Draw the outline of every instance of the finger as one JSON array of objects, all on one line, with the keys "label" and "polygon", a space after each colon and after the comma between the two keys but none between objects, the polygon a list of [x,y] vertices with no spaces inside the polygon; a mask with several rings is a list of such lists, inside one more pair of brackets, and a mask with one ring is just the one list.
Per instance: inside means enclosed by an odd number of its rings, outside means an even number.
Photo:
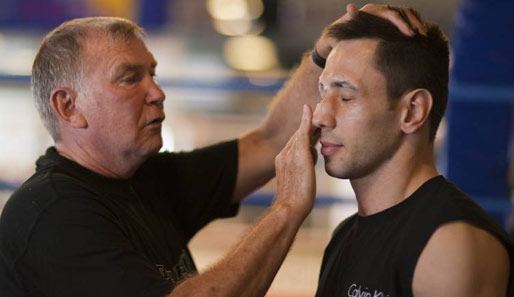
[{"label": "finger", "polygon": [[316,148],[312,147],[310,147],[312,157],[313,161],[313,164],[316,164],[318,159],[318,154]]},{"label": "finger", "polygon": [[389,10],[385,13],[384,17],[394,25],[404,34],[408,36],[412,36],[416,33],[414,31],[408,23],[408,19],[404,19],[399,11],[390,9],[387,9]]},{"label": "finger", "polygon": [[310,138],[310,142],[313,147],[318,141],[319,141],[321,133],[321,129],[318,128],[313,125],[312,126],[313,131]]},{"label": "finger", "polygon": [[288,145],[286,152],[285,150],[286,155],[286,159],[289,163],[294,157],[294,155],[296,151],[296,148],[298,144],[298,134],[297,132],[291,137],[290,141],[289,146]]},{"label": "finger", "polygon": [[327,28],[333,25],[346,22],[355,17],[358,13],[358,9],[352,4],[348,4],[346,8],[347,12],[324,29],[321,38],[316,42],[315,47],[317,51],[320,56],[326,59],[337,41],[333,38],[329,38],[327,35]]},{"label": "finger", "polygon": [[413,30],[407,22],[407,20],[404,20],[399,12],[395,10],[393,6],[377,5],[372,5],[368,4],[361,8],[361,12],[362,11],[387,20],[397,27],[402,33],[409,36],[413,36],[415,32]]},{"label": "finger", "polygon": [[305,104],[303,106],[303,112],[300,126],[297,132],[297,137],[298,141],[301,145],[305,147],[309,147],[311,142],[311,140],[310,142],[311,136],[314,131],[312,123],[312,111],[309,105]]},{"label": "finger", "polygon": [[346,10],[349,17],[351,19],[355,18],[357,15],[359,10],[358,9],[353,3],[349,3],[346,7]]},{"label": "finger", "polygon": [[412,9],[408,8],[409,9],[404,9],[405,12],[413,29],[418,31],[421,34],[426,36],[427,32],[425,27],[419,18],[413,11]]},{"label": "finger", "polygon": [[289,140],[286,145],[283,149],[281,153],[287,154],[294,146],[296,141],[297,136],[297,132],[295,132]]},{"label": "finger", "polygon": [[415,13],[413,9],[409,8],[393,6],[388,5],[387,7],[392,10],[396,11],[399,15],[411,29],[414,33],[420,33],[424,35],[426,35],[426,34],[424,26],[421,21],[418,14]]},{"label": "finger", "polygon": [[275,158],[275,164],[278,168],[278,165],[282,163],[286,158],[287,156],[294,146],[294,144],[296,140],[296,133],[294,133],[291,138],[290,138],[286,144],[282,149],[277,155]]},{"label": "finger", "polygon": [[358,13],[358,8],[352,3],[351,3],[346,6],[346,13],[342,16],[332,23],[332,25],[338,23],[342,23],[350,20],[354,18]]}]

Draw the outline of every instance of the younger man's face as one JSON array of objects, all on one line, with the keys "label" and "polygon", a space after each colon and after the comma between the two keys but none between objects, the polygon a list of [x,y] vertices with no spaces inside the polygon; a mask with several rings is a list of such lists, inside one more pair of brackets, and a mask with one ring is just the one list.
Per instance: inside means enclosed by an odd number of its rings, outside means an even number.
[{"label": "younger man's face", "polygon": [[355,39],[340,41],[327,58],[326,67],[320,77],[320,92],[322,101],[316,107],[313,120],[314,125],[321,129],[321,152],[325,160],[325,168],[328,174],[337,178],[350,179],[355,179],[367,176],[387,165],[388,161],[394,154],[400,142],[399,113],[396,109],[391,109],[387,96],[386,79],[375,67],[375,50],[378,44],[378,39]]}]

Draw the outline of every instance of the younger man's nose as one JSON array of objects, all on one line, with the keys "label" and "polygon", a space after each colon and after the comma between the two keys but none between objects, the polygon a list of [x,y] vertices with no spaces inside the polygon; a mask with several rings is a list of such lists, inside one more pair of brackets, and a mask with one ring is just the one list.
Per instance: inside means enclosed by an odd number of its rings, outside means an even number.
[{"label": "younger man's nose", "polygon": [[318,128],[322,129],[325,128],[333,128],[335,124],[335,121],[330,110],[330,107],[326,104],[325,100],[324,100],[319,103],[316,106],[313,116],[313,125]]}]

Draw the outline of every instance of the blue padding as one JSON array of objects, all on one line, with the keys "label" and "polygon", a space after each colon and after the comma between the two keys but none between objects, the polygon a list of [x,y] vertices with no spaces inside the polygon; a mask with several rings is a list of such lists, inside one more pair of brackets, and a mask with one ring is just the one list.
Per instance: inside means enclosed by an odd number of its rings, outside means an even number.
[{"label": "blue padding", "polygon": [[453,78],[466,83],[514,85],[514,19],[512,14],[514,10],[514,0],[463,0],[455,24],[455,37],[452,41],[455,62],[452,73]]},{"label": "blue padding", "polygon": [[[242,203],[243,205],[260,206],[267,206],[271,205],[275,197],[275,193],[255,193],[244,199]],[[316,196],[315,200],[314,207],[326,207],[331,206],[337,204],[345,204],[352,205],[356,203],[355,200],[338,199],[333,197],[327,196]]]},{"label": "blue padding", "polygon": [[511,206],[504,209],[503,205],[509,204],[510,193],[508,185],[514,102],[514,19],[511,14],[514,9],[514,0],[462,0],[455,25],[455,32],[452,40],[454,64],[452,68],[449,107],[447,115],[448,130],[446,142],[447,177],[472,197],[483,197],[481,203],[497,220],[505,222],[506,215],[512,210]]},{"label": "blue padding", "polygon": [[[488,212],[503,215],[508,215],[514,210],[514,206],[507,197],[479,197],[478,199],[474,199],[478,204]],[[254,193],[241,202],[243,205],[267,207],[271,205],[274,199],[275,193]],[[328,207],[335,205],[356,205],[356,200],[339,199],[329,196],[325,196],[321,195],[316,197],[314,206],[315,208]]]},{"label": "blue padding", "polygon": [[[505,197],[487,198],[482,197],[474,200],[489,213],[494,213],[504,215],[511,213],[514,208],[511,202]],[[258,192],[251,195],[242,201],[242,205],[267,207],[271,205],[275,197],[275,193],[262,193]],[[315,198],[314,208],[319,208],[330,207],[336,205],[356,205],[356,200],[340,199],[330,196],[320,195]],[[14,191],[21,185],[7,182],[0,180],[0,191]]]},{"label": "blue padding", "polygon": [[157,29],[161,28],[165,25],[168,20],[168,2],[171,2],[173,0],[146,0],[142,1],[139,1],[140,5],[139,14],[139,23],[143,28],[148,29]]},{"label": "blue padding", "polygon": [[494,86],[474,84],[464,84],[455,82],[451,82],[449,90],[450,99],[454,101],[478,102],[505,103],[510,103],[514,102],[514,85],[498,85]]},{"label": "blue padding", "polygon": [[185,80],[175,79],[158,80],[162,87],[168,87],[184,89],[200,90],[204,89],[237,92],[262,92],[275,93],[281,88],[284,83],[284,80],[280,80],[265,86],[253,84],[246,78],[234,77],[221,80],[197,80],[189,79]]},{"label": "blue padding", "polygon": [[0,180],[0,191],[13,191],[17,189],[20,185],[19,184],[15,184],[3,181]]},{"label": "blue padding", "polygon": [[480,198],[474,199],[477,203],[489,213],[497,214],[502,215],[508,215],[513,212],[514,206],[512,202],[506,197],[478,197]]},{"label": "blue padding", "polygon": [[485,100],[481,102],[470,102],[463,100],[453,100],[449,102],[448,119],[448,128],[447,149],[448,162],[447,175],[448,179],[454,182],[464,191],[473,197],[510,197],[508,183],[510,138],[512,131],[513,103],[489,103]]},{"label": "blue padding", "polygon": [[88,4],[86,0],[76,0],[72,1],[54,0],[0,0],[0,26],[2,29],[6,28],[23,28],[40,30],[43,29],[50,29],[54,28],[63,22],[75,18],[85,16],[88,12]]},{"label": "blue padding", "polygon": [[23,83],[30,84],[31,80],[31,76],[29,75],[14,75],[10,74],[0,73],[0,82],[3,83]]},{"label": "blue padding", "polygon": [[[230,78],[214,80],[212,79],[208,80],[198,79],[158,79],[159,84],[163,87],[182,89],[201,90],[211,90],[233,92],[254,92],[275,93],[281,88],[285,81],[284,79],[278,80],[268,85],[257,85],[250,82],[247,78],[241,77],[230,77]],[[0,82],[15,83],[25,83],[30,84],[31,76],[27,75],[15,75],[0,73]]]}]

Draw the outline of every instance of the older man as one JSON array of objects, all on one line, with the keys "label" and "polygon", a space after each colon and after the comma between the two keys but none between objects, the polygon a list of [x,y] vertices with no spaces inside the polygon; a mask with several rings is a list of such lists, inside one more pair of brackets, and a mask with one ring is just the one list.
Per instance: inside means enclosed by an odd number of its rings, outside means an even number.
[{"label": "older man", "polygon": [[[290,81],[279,94],[262,125],[237,139],[187,153],[157,153],[162,144],[161,126],[165,116],[163,111],[164,93],[154,79],[157,63],[142,41],[142,30],[131,21],[109,17],[75,19],[61,25],[46,36],[34,61],[32,83],[38,110],[55,143],[37,162],[37,172],[12,195],[2,214],[0,228],[0,288],[2,296],[157,296],[264,296],[301,223],[312,207],[314,194],[314,172],[310,146],[312,133],[310,107],[303,107],[304,123],[276,160],[278,190],[274,204],[241,242],[222,260],[202,274],[198,274],[187,247],[188,240],[212,219],[234,215],[240,200],[272,177],[275,171],[274,160],[298,125],[303,104],[317,103],[317,81],[321,69],[307,56]],[[410,30],[399,16],[380,6],[367,6],[366,10],[394,20],[408,35]],[[327,56],[331,49],[331,39],[323,35],[316,45],[318,55]],[[356,14],[356,7],[350,6],[348,15],[338,21],[344,21]]]},{"label": "older man", "polygon": [[449,297],[478,296],[497,297],[513,295],[512,273],[514,253],[513,245],[501,227],[467,196],[437,172],[434,160],[434,139],[447,103],[449,53],[447,39],[438,26],[416,17],[426,29],[426,33],[407,37],[400,33],[391,23],[371,15],[361,12],[349,22],[334,25],[328,29],[328,34],[339,40],[327,59],[327,65],[320,78],[320,91],[322,99],[315,110],[313,124],[321,130],[321,148],[327,173],[337,178],[349,179],[355,192],[358,204],[358,212],[340,224],[325,252],[318,290],[316,297],[343,296],[442,296]]}]

